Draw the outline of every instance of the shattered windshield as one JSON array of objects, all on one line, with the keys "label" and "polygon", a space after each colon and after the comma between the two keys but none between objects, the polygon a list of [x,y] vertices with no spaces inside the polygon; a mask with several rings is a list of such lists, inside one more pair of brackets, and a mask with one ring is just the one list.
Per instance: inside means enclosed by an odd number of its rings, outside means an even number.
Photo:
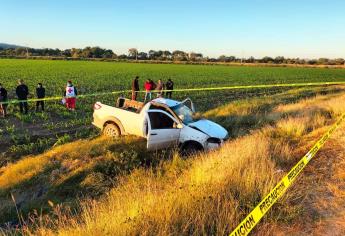
[{"label": "shattered windshield", "polygon": [[177,116],[181,119],[184,124],[188,125],[190,123],[194,122],[193,115],[193,113],[190,108],[189,108],[185,105],[182,103],[180,104],[175,106],[171,108]]}]

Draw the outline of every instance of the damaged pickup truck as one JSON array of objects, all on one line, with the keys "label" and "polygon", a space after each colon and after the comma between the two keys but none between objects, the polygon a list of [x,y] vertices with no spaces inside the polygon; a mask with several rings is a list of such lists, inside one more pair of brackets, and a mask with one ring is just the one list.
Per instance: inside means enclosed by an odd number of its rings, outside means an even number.
[{"label": "damaged pickup truck", "polygon": [[106,136],[115,137],[123,135],[134,135],[147,138],[147,150],[157,150],[177,146],[181,149],[182,153],[189,154],[197,151],[206,150],[210,150],[221,146],[224,141],[228,139],[228,132],[221,126],[211,121],[204,119],[198,120],[194,120],[193,116],[195,111],[193,102],[188,98],[181,102],[169,99],[159,98],[153,100],[145,104],[141,102],[131,100],[119,97],[115,107],[96,102],[94,105],[93,121],[93,125],[101,129]]}]

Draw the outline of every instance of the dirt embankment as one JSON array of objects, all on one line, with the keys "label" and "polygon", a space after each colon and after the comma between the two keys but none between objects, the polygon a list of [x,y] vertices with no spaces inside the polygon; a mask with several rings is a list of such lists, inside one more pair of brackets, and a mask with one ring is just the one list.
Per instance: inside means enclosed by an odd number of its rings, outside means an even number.
[{"label": "dirt embankment", "polygon": [[[303,206],[300,210],[300,214],[289,223],[283,222],[266,222],[256,230],[256,235],[300,235],[304,236],[311,235],[345,235],[345,127],[345,123],[342,126],[320,151],[305,170],[301,176],[289,191],[289,196],[284,204],[289,205],[298,204]],[[279,209],[274,210],[279,211]]]}]

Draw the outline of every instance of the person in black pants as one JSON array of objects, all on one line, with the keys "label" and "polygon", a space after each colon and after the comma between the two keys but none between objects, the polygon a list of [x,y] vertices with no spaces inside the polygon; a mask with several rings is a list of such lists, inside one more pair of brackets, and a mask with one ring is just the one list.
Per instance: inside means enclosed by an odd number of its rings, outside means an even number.
[{"label": "person in black pants", "polygon": [[2,104],[2,102],[7,102],[7,90],[3,87],[1,83],[0,84],[0,114],[2,117],[6,117],[7,113],[7,104]]},{"label": "person in black pants", "polygon": [[132,82],[132,100],[137,100],[137,97],[140,89],[139,86],[139,76],[136,76],[134,80]]},{"label": "person in black pants", "polygon": [[[38,99],[44,99],[45,97],[45,89],[42,84],[43,83],[38,83],[38,85],[36,89],[36,95]],[[36,104],[36,112],[40,111],[39,110],[40,105],[41,106],[41,110],[44,111],[44,102],[43,100],[41,101],[37,101]]]},{"label": "person in black pants", "polygon": [[167,80],[169,81],[167,81],[165,86],[167,91],[166,91],[165,95],[166,93],[166,97],[171,99],[172,95],[172,91],[174,86],[174,82],[170,79]]},{"label": "person in black pants", "polygon": [[23,80],[21,78],[18,82],[19,85],[17,86],[16,90],[16,94],[18,98],[18,100],[20,100],[19,104],[20,108],[20,112],[26,114],[28,113],[28,105],[27,101],[26,101],[29,94],[29,91],[27,86],[25,85]]}]

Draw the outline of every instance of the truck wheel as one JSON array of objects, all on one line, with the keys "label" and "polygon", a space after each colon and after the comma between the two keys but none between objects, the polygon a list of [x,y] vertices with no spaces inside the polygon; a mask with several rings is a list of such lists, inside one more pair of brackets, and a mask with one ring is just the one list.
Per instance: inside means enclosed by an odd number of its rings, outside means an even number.
[{"label": "truck wheel", "polygon": [[103,131],[103,134],[108,137],[112,137],[115,138],[120,136],[121,134],[120,130],[119,129],[116,124],[111,123],[107,123]]},{"label": "truck wheel", "polygon": [[197,153],[198,152],[202,151],[203,149],[201,145],[195,142],[189,142],[185,144],[181,147],[181,155],[185,157],[190,156]]}]

